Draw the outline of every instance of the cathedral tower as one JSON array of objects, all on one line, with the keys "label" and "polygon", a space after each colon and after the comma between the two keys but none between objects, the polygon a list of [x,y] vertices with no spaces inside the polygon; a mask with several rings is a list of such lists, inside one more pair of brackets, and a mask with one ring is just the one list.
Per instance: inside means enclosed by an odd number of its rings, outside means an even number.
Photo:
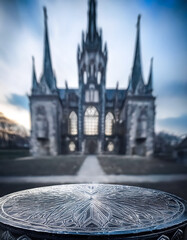
[{"label": "cathedral tower", "polygon": [[87,31],[82,33],[82,43],[78,46],[77,53],[78,75],[78,81],[79,85],[78,89],[68,87],[68,81],[65,82],[65,88],[59,89],[56,84],[56,78],[53,70],[48,31],[48,20],[46,8],[44,8],[44,48],[43,71],[41,78],[38,81],[35,69],[35,62],[33,57],[32,76],[32,87],[30,99],[31,123],[31,151],[33,155],[53,155],[74,153],[87,154],[102,154],[100,153],[115,154],[138,155],[148,156],[152,155],[154,150],[154,132],[155,110],[155,98],[153,95],[153,59],[151,59],[150,71],[147,83],[145,83],[142,71],[140,37],[140,27],[141,15],[138,16],[135,49],[132,72],[129,78],[129,84],[127,89],[119,89],[119,83],[116,84],[116,88],[110,89],[106,89],[106,75],[108,55],[107,45],[102,43],[102,31],[98,29],[96,16],[97,0],[88,0],[88,20]]},{"label": "cathedral tower", "polygon": [[96,21],[96,0],[89,0],[88,21],[88,27],[86,35],[82,32],[82,42],[81,46],[82,47],[78,46],[77,58],[78,65],[79,81],[79,107],[78,114],[79,124],[78,128],[79,132],[78,136],[79,148],[81,152],[89,153],[90,152],[101,153],[103,149],[105,126],[105,93],[106,77],[107,55],[107,50],[106,43],[103,50],[102,39],[102,30],[98,31]]},{"label": "cathedral tower", "polygon": [[56,78],[53,71],[50,51],[48,31],[47,20],[47,11],[44,6],[44,28],[45,26],[44,35],[44,52],[43,69],[43,73],[38,83],[35,72],[34,59],[33,57],[33,61],[32,87],[32,93],[30,97],[31,125],[31,153],[34,155],[56,155],[61,153],[61,131],[59,131],[61,128],[62,111],[61,107],[61,103],[58,92],[56,84]]},{"label": "cathedral tower", "polygon": [[140,27],[141,15],[139,15],[137,22],[137,31],[135,49],[133,66],[131,75],[129,79],[129,85],[127,90],[127,94],[124,106],[123,113],[125,120],[124,148],[127,155],[137,155],[148,156],[153,155],[154,149],[154,131],[155,109],[155,98],[152,94],[153,89],[152,82],[152,68],[153,60],[151,59],[150,73],[147,85],[144,83],[142,71],[141,55],[140,36]]}]

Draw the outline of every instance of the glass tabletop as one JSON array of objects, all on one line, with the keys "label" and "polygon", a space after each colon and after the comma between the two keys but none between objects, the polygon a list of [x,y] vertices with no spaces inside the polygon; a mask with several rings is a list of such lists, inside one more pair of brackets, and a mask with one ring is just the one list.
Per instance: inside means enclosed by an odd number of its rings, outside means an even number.
[{"label": "glass tabletop", "polygon": [[70,185],[60,185],[33,189],[17,192],[0,198],[0,223],[19,228],[33,231],[57,234],[73,234],[96,235],[111,235],[139,233],[165,229],[187,221],[186,202],[176,196],[163,192],[155,190],[137,187],[120,185],[100,184],[74,184]]}]

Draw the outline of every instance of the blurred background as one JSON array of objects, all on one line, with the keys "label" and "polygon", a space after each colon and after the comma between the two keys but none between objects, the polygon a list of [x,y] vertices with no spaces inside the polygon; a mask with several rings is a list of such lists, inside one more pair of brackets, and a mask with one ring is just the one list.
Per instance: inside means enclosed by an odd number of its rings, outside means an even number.
[{"label": "blurred background", "polygon": [[15,191],[32,187],[64,183],[91,182],[99,182],[135,185],[163,190],[187,199],[187,193],[186,189],[187,179],[187,72],[186,64],[187,60],[187,4],[185,0],[133,0],[97,0],[97,25],[103,29],[103,40],[108,42],[108,61],[106,77],[106,88],[115,88],[117,80],[120,88],[127,88],[129,75],[133,61],[136,31],[136,21],[138,14],[142,14],[141,29],[141,46],[143,70],[146,80],[149,72],[150,57],[154,57],[153,81],[154,85],[154,94],[156,98],[155,151],[154,156],[148,159],[144,157],[135,156],[115,155],[83,156],[68,155],[53,157],[32,157],[29,150],[30,144],[30,133],[31,125],[28,95],[31,91],[32,77],[32,67],[31,56],[35,56],[36,75],[40,76],[42,72],[43,46],[43,6],[47,6],[50,44],[52,61],[57,79],[57,85],[60,89],[65,87],[66,79],[70,88],[78,88],[78,75],[76,54],[77,46],[81,39],[81,32],[87,30],[87,22],[88,0],[0,0],[0,132],[0,196]]}]

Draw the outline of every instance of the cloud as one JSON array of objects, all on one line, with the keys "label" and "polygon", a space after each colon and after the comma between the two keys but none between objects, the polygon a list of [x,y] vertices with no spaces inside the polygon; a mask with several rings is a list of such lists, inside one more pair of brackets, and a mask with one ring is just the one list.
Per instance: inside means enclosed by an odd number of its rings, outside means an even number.
[{"label": "cloud", "polygon": [[187,114],[183,115],[177,117],[173,117],[161,119],[158,119],[157,122],[158,125],[160,130],[164,130],[165,129],[173,133],[180,134],[178,135],[182,134],[186,134],[187,132]]},{"label": "cloud", "polygon": [[19,95],[14,93],[10,95],[7,98],[8,103],[15,106],[20,109],[20,108],[22,109],[29,110],[29,106],[28,97],[23,95]]}]

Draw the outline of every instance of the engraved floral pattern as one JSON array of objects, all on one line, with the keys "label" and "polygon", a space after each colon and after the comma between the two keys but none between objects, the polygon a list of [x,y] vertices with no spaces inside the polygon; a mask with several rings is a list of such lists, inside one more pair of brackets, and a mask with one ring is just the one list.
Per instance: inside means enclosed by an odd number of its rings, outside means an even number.
[{"label": "engraved floral pattern", "polygon": [[10,223],[14,226],[20,226],[24,228],[42,230],[52,232],[96,232],[94,233],[105,232],[139,230],[152,227],[154,228],[163,224],[167,224],[180,217],[183,213],[185,208],[183,203],[176,198],[168,194],[158,191],[133,187],[114,185],[83,184],[81,185],[71,185],[47,187],[24,191],[12,194],[0,200],[0,221],[4,223]]}]

